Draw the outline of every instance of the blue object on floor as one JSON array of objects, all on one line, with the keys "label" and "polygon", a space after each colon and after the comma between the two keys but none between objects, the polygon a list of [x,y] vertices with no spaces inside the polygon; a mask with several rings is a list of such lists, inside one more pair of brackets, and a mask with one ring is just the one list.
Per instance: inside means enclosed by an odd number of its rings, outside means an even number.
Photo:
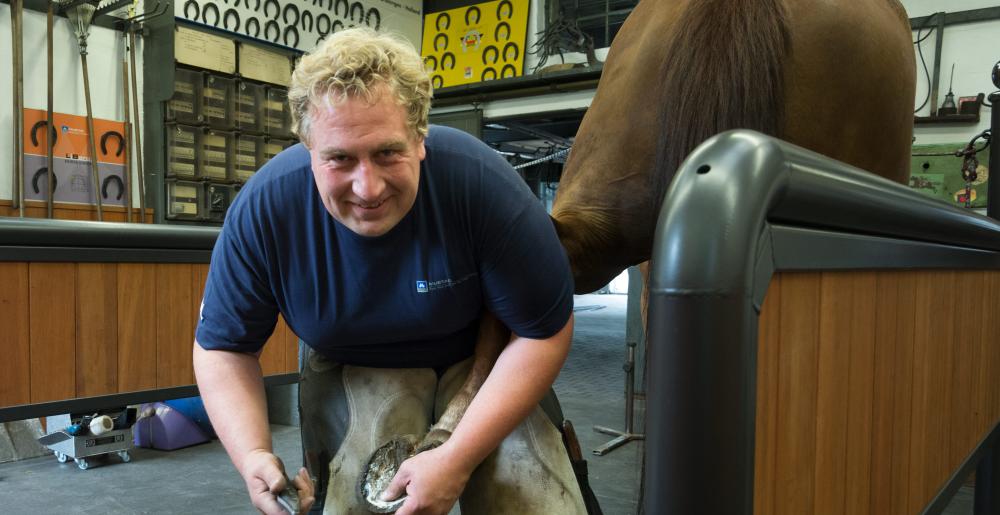
[{"label": "blue object on floor", "polygon": [[196,423],[203,432],[211,438],[215,438],[216,434],[212,426],[202,400],[200,396],[187,398],[168,400],[163,403],[167,405],[183,414],[189,419]]}]

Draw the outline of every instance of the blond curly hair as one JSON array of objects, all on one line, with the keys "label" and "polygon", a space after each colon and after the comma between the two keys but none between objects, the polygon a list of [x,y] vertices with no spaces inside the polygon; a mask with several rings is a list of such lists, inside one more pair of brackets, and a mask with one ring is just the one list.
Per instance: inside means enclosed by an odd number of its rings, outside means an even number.
[{"label": "blond curly hair", "polygon": [[431,83],[420,56],[410,43],[398,36],[377,33],[369,28],[355,28],[334,33],[311,52],[303,56],[293,71],[288,96],[291,111],[293,132],[308,146],[311,127],[311,108],[315,106],[339,102],[347,98],[362,98],[373,103],[379,86],[387,85],[399,104],[407,109],[407,125],[415,136],[426,137],[428,130],[428,116],[433,91]]}]

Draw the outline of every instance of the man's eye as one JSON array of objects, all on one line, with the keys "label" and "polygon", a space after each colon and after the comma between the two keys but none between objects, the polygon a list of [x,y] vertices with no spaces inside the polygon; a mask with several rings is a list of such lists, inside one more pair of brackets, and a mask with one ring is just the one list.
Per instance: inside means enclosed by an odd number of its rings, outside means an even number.
[{"label": "man's eye", "polygon": [[396,155],[397,151],[393,149],[386,149],[379,151],[379,156],[382,157],[391,157]]}]

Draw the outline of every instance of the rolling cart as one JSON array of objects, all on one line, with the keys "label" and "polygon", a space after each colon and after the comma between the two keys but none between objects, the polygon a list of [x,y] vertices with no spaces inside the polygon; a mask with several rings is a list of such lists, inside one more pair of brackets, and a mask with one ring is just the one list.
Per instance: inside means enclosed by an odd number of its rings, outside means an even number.
[{"label": "rolling cart", "polygon": [[[132,461],[129,451],[133,446],[132,424],[135,420],[135,409],[127,409],[114,413],[82,414],[70,414],[47,417],[46,422],[49,433],[37,440],[53,451],[58,462],[65,463],[72,459],[81,470],[87,470],[94,462],[94,458],[105,455],[116,454],[124,462]],[[88,427],[91,420],[100,415],[109,415],[114,422],[113,428],[98,434],[93,434]]]}]

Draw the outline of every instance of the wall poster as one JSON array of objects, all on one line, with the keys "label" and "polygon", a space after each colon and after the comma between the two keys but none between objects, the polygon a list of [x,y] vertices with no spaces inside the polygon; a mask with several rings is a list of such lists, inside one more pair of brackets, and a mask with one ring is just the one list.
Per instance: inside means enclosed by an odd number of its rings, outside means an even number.
[{"label": "wall poster", "polygon": [[495,0],[424,15],[422,54],[426,68],[431,75],[435,89],[523,75],[523,67],[530,0]]}]

